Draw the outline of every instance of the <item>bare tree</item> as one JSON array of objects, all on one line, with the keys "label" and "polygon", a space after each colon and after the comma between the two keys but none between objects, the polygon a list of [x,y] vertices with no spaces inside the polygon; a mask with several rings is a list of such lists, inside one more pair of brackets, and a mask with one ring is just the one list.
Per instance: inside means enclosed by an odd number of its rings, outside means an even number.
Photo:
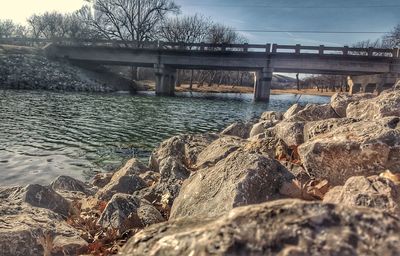
[{"label": "bare tree", "polygon": [[91,26],[91,22],[93,19],[91,8],[89,6],[85,6],[80,9],[70,14],[65,15],[64,20],[64,26],[66,30],[66,37],[74,39],[92,39],[101,38],[101,35]]},{"label": "bare tree", "polygon": [[207,40],[207,41],[212,44],[221,44],[246,43],[247,39],[243,37],[235,31],[230,27],[220,24],[215,24],[210,28]]},{"label": "bare tree", "polygon": [[177,17],[171,18],[167,18],[161,27],[159,31],[159,35],[160,39],[169,42],[175,42],[196,43],[203,42],[206,38],[208,34],[210,28],[212,24],[209,20],[200,15],[196,14],[192,16]]},{"label": "bare tree", "polygon": [[92,21],[92,25],[105,37],[109,39],[116,39],[141,42],[155,38],[157,29],[165,18],[168,13],[178,13],[180,9],[174,2],[173,0],[86,0],[92,3],[94,8],[94,18]]},{"label": "bare tree", "polygon": [[44,14],[40,15],[35,14],[28,18],[27,20],[31,30],[31,32],[34,38],[47,38],[45,39],[61,38],[65,37],[67,29],[66,25],[64,21],[64,17],[63,14],[56,12],[45,12]]},{"label": "bare tree", "polygon": [[383,46],[386,48],[399,48],[400,46],[400,24],[398,24],[391,32],[383,37]]},{"label": "bare tree", "polygon": [[34,14],[28,18],[27,21],[29,26],[30,32],[31,35],[36,39],[41,37],[42,35],[42,31],[44,30],[44,26],[46,25],[43,24],[41,16],[36,14]]},{"label": "bare tree", "polygon": [[14,21],[10,20],[0,20],[0,38],[8,38],[12,36],[13,36],[14,33],[17,25],[12,22]]}]

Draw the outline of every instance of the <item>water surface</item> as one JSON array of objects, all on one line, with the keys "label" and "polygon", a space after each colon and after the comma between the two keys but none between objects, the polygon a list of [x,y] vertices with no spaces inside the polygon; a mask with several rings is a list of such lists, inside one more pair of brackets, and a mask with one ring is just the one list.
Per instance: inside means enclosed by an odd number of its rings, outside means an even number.
[{"label": "water surface", "polygon": [[[153,149],[162,141],[174,135],[188,133],[218,132],[229,124],[239,120],[249,120],[268,110],[284,111],[299,99],[297,95],[272,95],[270,103],[253,103],[251,94],[216,94],[182,93],[175,97],[155,97],[151,92],[138,95],[110,94],[56,93],[52,92],[0,90],[0,185],[21,185],[31,183],[46,184],[59,175],[68,175],[82,179],[88,179],[98,172],[111,170],[117,167],[126,159],[134,156],[146,160]],[[302,95],[299,102],[325,103],[330,99],[326,97]]]}]

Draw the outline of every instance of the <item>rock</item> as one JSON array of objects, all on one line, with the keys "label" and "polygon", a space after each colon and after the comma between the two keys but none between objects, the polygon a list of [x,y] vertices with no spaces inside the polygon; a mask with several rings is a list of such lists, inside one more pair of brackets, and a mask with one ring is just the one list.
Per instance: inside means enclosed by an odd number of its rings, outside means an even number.
[{"label": "rock", "polygon": [[256,137],[252,137],[249,141],[244,147],[244,151],[251,153],[255,153],[263,155],[271,158],[275,158],[276,154],[276,148],[280,140],[274,137],[263,137],[259,136],[258,138]]},{"label": "rock", "polygon": [[106,185],[103,189],[99,190],[96,196],[101,200],[107,201],[110,200],[113,195],[117,193],[121,193],[130,194],[134,193],[134,192],[144,188],[148,186],[147,185],[139,176],[135,175],[131,175],[127,176],[123,176],[113,182],[113,181]]},{"label": "rock", "polygon": [[16,189],[8,196],[8,200],[12,202],[23,202],[35,207],[43,208],[48,209],[65,217],[69,216],[70,205],[68,201],[56,192],[51,188],[39,185],[28,185],[25,187],[21,187]]},{"label": "rock", "polygon": [[88,196],[90,195],[94,195],[96,191],[94,188],[83,182],[68,176],[60,176],[50,184],[50,187],[56,191],[68,191],[81,192]]},{"label": "rock", "polygon": [[332,119],[328,119],[319,121],[307,122],[304,126],[304,141],[307,141],[321,134],[324,134],[329,132],[332,131],[338,127],[356,122],[357,121],[356,119],[348,118],[330,118]]},{"label": "rock", "polygon": [[290,117],[286,120],[293,122],[317,121],[333,118],[337,118],[341,117],[334,111],[330,104],[321,104],[323,105],[315,104],[307,104],[306,107]]},{"label": "rock", "polygon": [[395,116],[400,117],[400,90],[394,91],[386,91],[382,93],[377,97],[370,99],[353,102],[349,104],[346,111],[347,117],[368,120],[376,120],[384,117]]},{"label": "rock", "polygon": [[173,157],[169,157],[162,159],[159,165],[160,166],[160,170],[161,180],[167,180],[171,179],[180,180],[184,180],[188,178],[190,174],[190,171],[179,161],[175,161],[177,160]]},{"label": "rock", "polygon": [[245,141],[237,137],[223,136],[213,142],[208,146],[198,155],[196,164],[196,168],[200,168],[215,165],[219,161],[225,158],[230,154],[234,152],[240,148],[245,144]]},{"label": "rock", "polygon": [[310,175],[315,178],[327,178],[332,185],[343,185],[346,180],[353,176],[366,176],[375,175],[387,169],[391,170],[394,172],[400,172],[400,129],[396,128],[400,120],[398,117],[388,117],[378,121],[363,121],[345,125],[337,128],[329,133],[320,135],[299,146],[298,151],[300,155],[302,163]]},{"label": "rock", "polygon": [[[29,187],[23,188],[19,187],[0,189],[0,255],[10,255],[21,256],[30,255],[34,256],[51,255],[77,255],[85,252],[88,245],[79,235],[79,232],[74,229],[65,222],[62,216],[48,209],[38,207],[46,206],[57,211],[63,207],[54,207],[53,197],[46,194],[50,191],[53,194],[52,188],[47,191],[43,186],[41,189]],[[39,197],[34,199],[36,206],[32,206],[30,203],[23,200],[23,194],[33,195],[33,190],[40,191],[34,194]],[[51,200],[48,203],[43,201],[47,199]],[[27,201],[33,202],[29,196]],[[65,199],[60,200],[65,202]]]},{"label": "rock", "polygon": [[251,129],[249,137],[251,137],[250,138],[262,133],[266,132],[267,129],[272,127],[276,125],[278,122],[279,121],[266,120],[268,121],[263,121],[253,125],[252,129]]},{"label": "rock", "polygon": [[283,113],[279,112],[271,111],[266,111],[261,115],[260,122],[265,121],[281,121],[283,118]]},{"label": "rock", "polygon": [[[142,198],[150,202],[155,206],[163,208],[167,213],[172,206],[174,200],[179,194],[183,181],[179,180],[175,180],[169,179],[171,180],[161,180],[151,186],[135,192],[133,195],[138,196],[136,197]],[[164,216],[168,217],[168,214]]]},{"label": "rock", "polygon": [[95,175],[91,183],[92,183],[92,185],[99,187],[97,188],[102,188],[108,184],[110,182],[113,175],[113,173],[100,173],[96,175]]},{"label": "rock", "polygon": [[149,186],[153,185],[154,183],[159,181],[161,176],[160,177],[160,173],[158,173],[151,171],[150,171],[140,174],[139,175],[140,178]]},{"label": "rock", "polygon": [[349,178],[344,185],[329,191],[325,196],[323,202],[330,203],[339,204],[351,207],[357,206],[360,207],[370,207],[396,214],[400,214],[400,210],[399,206],[400,202],[400,192],[399,187],[394,185],[394,183],[389,180],[376,176],[368,177],[358,176]]},{"label": "rock", "polygon": [[[105,74],[106,69],[101,72],[74,66],[69,63],[55,60],[50,60],[38,52],[32,53],[16,53],[0,54],[0,88],[18,89],[41,90],[74,91],[108,92],[115,91],[122,88],[133,87],[132,82],[118,76],[109,71]],[[107,83],[95,81],[99,78],[107,80]],[[112,81],[118,79],[118,82]]]},{"label": "rock", "polygon": [[287,110],[283,116],[284,121],[285,120],[290,118],[296,114],[303,109],[305,108],[303,107],[296,103],[297,104],[295,104]]},{"label": "rock", "polygon": [[304,122],[297,122],[283,121],[279,123],[273,128],[276,137],[284,141],[288,146],[298,145],[302,144],[304,141]]},{"label": "rock", "polygon": [[171,211],[170,219],[174,219],[182,217],[209,217],[221,215],[233,208],[245,205],[264,202],[278,197],[280,187],[283,181],[292,177],[290,173],[281,165],[275,160],[256,154],[252,154],[241,151],[236,151],[218,162],[215,166],[199,170],[189,177],[184,183],[178,196],[173,203]]},{"label": "rock", "polygon": [[330,105],[338,115],[338,116],[343,118],[346,117],[346,110],[348,106],[350,103],[359,101],[365,99],[370,99],[376,97],[374,94],[370,93],[366,93],[349,95],[348,93],[337,93],[332,96]]},{"label": "rock", "polygon": [[[7,215],[1,214],[2,221],[0,223],[0,241],[1,255],[25,256],[26,255],[38,256],[47,255],[77,255],[85,252],[88,245],[87,242],[80,237],[78,232],[71,227],[58,216],[54,213],[48,210],[39,208],[30,208],[17,211]],[[6,210],[3,204],[0,211]],[[10,208],[6,209],[9,213]]]},{"label": "rock", "polygon": [[107,201],[111,199],[114,194],[119,193],[131,194],[140,189],[147,187],[147,185],[143,179],[139,175],[147,172],[150,170],[142,163],[136,159],[130,159],[121,169],[114,173],[109,183],[104,187],[99,190],[96,195],[99,199]]},{"label": "rock", "polygon": [[389,214],[371,209],[360,208],[295,200],[280,200],[261,204],[237,208],[216,219],[190,218],[184,218],[154,225],[142,231],[129,240],[122,250],[123,255],[222,255],[329,255],[400,255],[400,249],[398,243],[400,236],[400,225],[398,219]]},{"label": "rock", "polygon": [[226,135],[235,136],[240,138],[245,139],[249,138],[251,129],[252,129],[253,125],[253,123],[249,122],[245,123],[241,122],[237,122],[235,123],[234,123],[229,126],[221,132],[221,135]]},{"label": "rock", "polygon": [[[182,183],[182,181],[189,177],[190,173],[194,166],[201,151],[214,141],[219,138],[219,135],[208,133],[210,134],[196,135],[182,135],[173,137],[163,142],[151,155],[149,163],[151,169],[160,173],[160,180],[149,187],[135,192],[134,195],[150,201],[155,205],[170,208],[174,199],[178,196]],[[164,203],[160,201],[164,199]]]},{"label": "rock", "polygon": [[150,158],[149,165],[152,170],[156,172],[160,172],[160,162],[164,159],[170,157],[174,157],[179,163],[184,165],[187,167],[194,165],[197,159],[197,156],[202,150],[219,137],[219,135],[207,133],[209,134],[195,135],[182,135],[173,137],[165,141],[155,150],[153,152]]},{"label": "rock", "polygon": [[147,201],[131,195],[123,194],[115,194],[112,198],[108,203],[105,209],[98,220],[98,224],[105,228],[111,228],[118,231],[120,235],[127,230],[134,228],[142,228],[152,224],[158,223],[164,221],[164,219],[158,210],[155,208]]}]

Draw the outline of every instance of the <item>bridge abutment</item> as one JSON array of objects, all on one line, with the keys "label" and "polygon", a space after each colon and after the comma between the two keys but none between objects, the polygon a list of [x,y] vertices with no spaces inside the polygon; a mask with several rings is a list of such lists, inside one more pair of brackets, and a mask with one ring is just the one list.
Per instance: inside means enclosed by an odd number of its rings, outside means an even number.
[{"label": "bridge abutment", "polygon": [[264,68],[256,73],[256,80],[254,90],[254,100],[257,101],[269,101],[271,92],[272,81],[273,75],[273,69],[268,67],[269,68]]},{"label": "bridge abutment", "polygon": [[177,72],[176,69],[169,67],[165,65],[161,64],[162,65],[155,65],[154,67],[155,71],[156,83],[156,95],[163,96],[173,96],[175,93],[175,85],[177,76]]}]

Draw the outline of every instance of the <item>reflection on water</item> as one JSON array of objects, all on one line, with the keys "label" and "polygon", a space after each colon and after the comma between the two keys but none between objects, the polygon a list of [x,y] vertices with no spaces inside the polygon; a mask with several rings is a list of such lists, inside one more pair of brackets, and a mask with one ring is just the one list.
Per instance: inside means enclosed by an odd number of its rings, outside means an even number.
[{"label": "reflection on water", "polygon": [[[8,185],[34,183],[45,184],[57,176],[63,174],[88,179],[96,172],[113,169],[125,159],[134,156],[146,160],[153,148],[163,140],[174,135],[185,133],[199,133],[213,131],[219,131],[228,124],[238,120],[248,120],[258,116],[265,110],[278,110],[283,111],[299,99],[296,95],[273,95],[269,104],[263,103],[252,103],[252,94],[217,94],[181,93],[176,97],[154,97],[151,92],[133,96],[125,94],[87,94],[0,90],[0,185]],[[314,96],[301,96],[300,102],[326,103],[330,98]]]}]

